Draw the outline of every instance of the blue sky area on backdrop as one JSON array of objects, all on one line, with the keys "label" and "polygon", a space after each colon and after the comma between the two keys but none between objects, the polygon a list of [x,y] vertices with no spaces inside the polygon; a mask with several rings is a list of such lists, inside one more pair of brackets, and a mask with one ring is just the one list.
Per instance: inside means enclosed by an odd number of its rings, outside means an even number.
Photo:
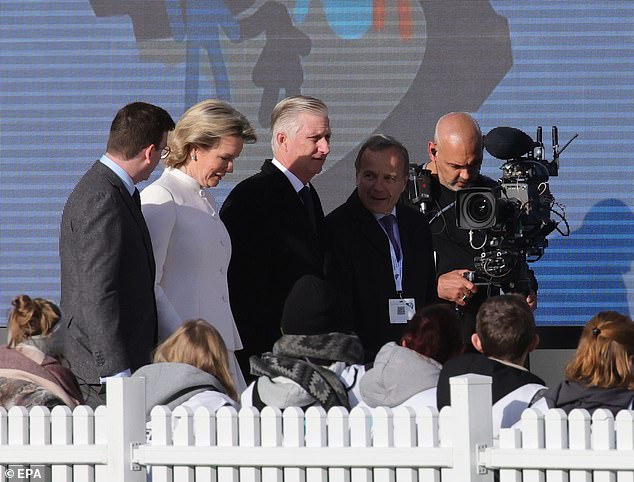
[{"label": "blue sky area on backdrop", "polygon": [[[571,236],[552,235],[545,256],[533,266],[540,282],[540,306],[536,314],[540,324],[581,324],[602,308],[634,314],[634,3],[630,0],[596,1],[564,0],[453,0],[385,1],[386,9],[378,11],[370,0],[269,1],[83,0],[2,0],[0,20],[0,206],[0,310],[8,309],[12,296],[22,293],[59,300],[59,267],[57,239],[63,203],[81,175],[104,151],[110,121],[119,107],[133,100],[142,100],[163,106],[177,119],[190,104],[207,97],[227,98],[258,127],[259,143],[245,147],[234,174],[213,191],[221,202],[234,184],[255,172],[270,153],[266,119],[278,97],[299,92],[322,98],[330,107],[334,143],[325,170],[315,181],[327,212],[345,200],[354,185],[352,162],[358,145],[373,132],[383,131],[402,140],[416,161],[424,162],[426,145],[438,116],[452,110],[473,111],[485,132],[500,125],[518,127],[534,137],[537,125],[544,126],[546,145],[552,124],[559,126],[561,144],[579,132],[579,136],[562,155],[559,176],[551,178],[551,191],[566,210]],[[501,162],[486,155],[483,171],[496,179]],[[197,18],[186,25],[183,18]]]}]

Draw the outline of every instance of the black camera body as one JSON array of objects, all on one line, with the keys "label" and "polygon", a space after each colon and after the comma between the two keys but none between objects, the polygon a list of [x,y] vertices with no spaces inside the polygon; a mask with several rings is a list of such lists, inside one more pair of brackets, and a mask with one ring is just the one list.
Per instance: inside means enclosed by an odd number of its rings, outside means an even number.
[{"label": "black camera body", "polygon": [[490,188],[478,187],[462,189],[456,192],[456,217],[457,227],[470,231],[470,240],[473,248],[482,252],[474,259],[475,269],[474,276],[477,283],[498,286],[506,292],[526,292],[530,291],[532,275],[526,263],[536,261],[543,255],[548,243],[546,237],[556,229],[563,235],[569,234],[558,229],[559,222],[566,222],[563,207],[557,204],[549,186],[549,177],[558,174],[558,154],[564,150],[559,150],[557,143],[557,128],[553,126],[553,144],[554,160],[549,162],[543,158],[544,149],[541,140],[541,127],[537,130],[537,142],[520,130],[508,127],[499,127],[492,130],[486,137],[485,147],[490,154],[506,162],[501,166],[502,175],[495,187]]}]

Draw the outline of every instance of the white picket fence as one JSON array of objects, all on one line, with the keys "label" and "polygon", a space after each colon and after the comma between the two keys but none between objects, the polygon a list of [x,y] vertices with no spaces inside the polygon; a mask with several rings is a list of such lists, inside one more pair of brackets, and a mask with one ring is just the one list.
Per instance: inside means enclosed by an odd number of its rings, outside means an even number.
[{"label": "white picket fence", "polygon": [[306,481],[385,482],[422,481],[446,482],[493,481],[496,472],[500,481],[634,481],[634,412],[623,411],[614,419],[608,411],[598,409],[591,418],[583,409],[568,415],[553,409],[544,416],[532,408],[524,412],[521,429],[502,429],[498,447],[492,443],[490,378],[474,375],[451,379],[452,405],[439,412],[430,408],[414,413],[411,409],[355,408],[350,412],[334,407],[326,414],[322,408],[278,410],[270,407],[261,410],[224,408],[212,415],[203,407],[194,412],[180,407],[172,413],[165,407],[155,407],[152,413],[152,442],[146,443],[144,412],[144,381],[140,379],[114,379],[108,386],[108,405],[93,411],[87,407],[77,407],[73,412],[62,406],[49,411],[37,406],[28,413],[24,408],[0,409],[0,482],[22,480],[62,482],[144,482],[150,466],[152,482],[224,481]]}]

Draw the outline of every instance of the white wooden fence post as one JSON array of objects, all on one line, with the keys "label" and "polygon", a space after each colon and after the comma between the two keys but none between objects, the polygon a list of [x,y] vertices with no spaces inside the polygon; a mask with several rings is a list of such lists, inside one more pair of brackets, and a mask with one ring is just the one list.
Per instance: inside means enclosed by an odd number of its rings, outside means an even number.
[{"label": "white wooden fence post", "polygon": [[[84,405],[79,405],[73,411],[73,434],[72,439],[74,445],[94,445],[94,411],[90,406]],[[73,480],[80,480],[83,482],[94,482],[94,464],[86,463],[73,465]]]},{"label": "white wooden fence post", "polygon": [[[304,431],[304,413],[300,407],[287,407],[283,412],[282,416],[283,434],[282,446],[296,448],[305,446]],[[301,467],[284,467],[284,482],[305,482],[305,468]]]},{"label": "white wooden fence post", "polygon": [[[522,445],[523,449],[545,449],[544,420],[544,416],[540,410],[533,408],[526,408],[521,417]],[[545,478],[545,471],[541,469],[524,469],[522,473],[523,477],[523,482],[544,482]]]},{"label": "white wooden fence post", "polygon": [[[28,412],[26,408],[22,406],[15,406],[8,410],[8,445],[29,446],[28,417]],[[9,477],[10,474],[16,474],[20,469],[24,470],[26,465],[9,464],[7,469],[11,469],[14,472],[7,472],[7,478],[13,478],[13,476]]]},{"label": "white wooden fence post", "polygon": [[[561,409],[551,409],[546,413],[544,418],[545,428],[545,449],[568,449],[568,431],[567,414]],[[561,470],[546,470],[546,479],[549,482],[568,482],[568,475],[567,471]]]},{"label": "white wooden fence post", "polygon": [[[257,447],[261,445],[261,433],[260,412],[254,407],[243,407],[239,413],[239,422],[238,433],[239,445],[242,447]],[[239,471],[239,476],[241,482],[260,482],[261,478],[261,472],[260,468],[254,467],[241,467]]]},{"label": "white wooden fence post", "polygon": [[[350,447],[371,447],[372,434],[371,419],[371,411],[368,407],[356,406],[350,413],[349,417],[350,431]],[[351,474],[351,482],[366,482],[372,480],[372,469],[366,468],[352,468],[350,472]]]},{"label": "white wooden fence post", "polygon": [[113,378],[108,381],[107,390],[108,446],[108,468],[109,480],[121,482],[146,482],[146,471],[144,467],[132,466],[132,444],[145,444],[145,379],[140,378]]},{"label": "white wooden fence post", "polygon": [[[41,406],[37,406],[32,408],[29,414],[29,425],[30,439],[29,443],[33,445],[38,445],[47,446],[51,444],[50,421],[50,411],[47,407]],[[48,466],[34,464],[29,467],[33,470],[33,479],[51,480],[51,468]]]},{"label": "white wooden fence post", "polygon": [[[440,446],[439,441],[439,415],[436,407],[421,407],[417,412],[416,420],[418,436],[417,443],[419,447],[435,448]],[[432,468],[421,468],[418,472],[420,482],[440,482],[440,470]]]},{"label": "white wooden fence post", "polygon": [[[573,450],[589,450],[591,447],[591,417],[588,411],[584,409],[573,409],[568,416],[569,444],[569,448]],[[569,482],[592,482],[592,475],[591,471],[581,470],[569,470]]]},{"label": "white wooden fence post", "polygon": [[492,446],[492,408],[491,377],[471,374],[450,378],[451,408],[453,422],[452,427],[453,467],[452,473],[454,481],[466,482],[473,481],[493,481],[493,472],[483,470],[481,474],[478,469],[478,450]]},{"label": "white wooden fence post", "polygon": [[[621,410],[617,415],[615,420],[616,442],[616,448],[625,452],[634,450],[634,413],[629,410]],[[617,477],[619,482],[634,482],[634,472],[626,472],[617,472]]]},{"label": "white wooden fence post", "polygon": [[[592,415],[592,429],[591,438],[593,450],[614,450],[616,447],[616,440],[614,426],[614,417],[610,411],[606,409],[596,409]],[[616,475],[613,471],[597,470],[593,472],[593,482],[614,482],[616,479]]]},{"label": "white wooden fence post", "polygon": [[[282,446],[282,412],[278,407],[265,406],[260,413],[261,427],[261,445],[264,447],[278,447]],[[262,467],[262,482],[283,482],[283,471],[281,468],[269,467]]]},{"label": "white wooden fence post", "polygon": [[[69,407],[65,406],[55,406],[51,413],[51,441],[53,445],[72,445],[72,413]],[[52,480],[59,482],[72,482],[73,476],[71,465],[53,465],[52,470]]]}]

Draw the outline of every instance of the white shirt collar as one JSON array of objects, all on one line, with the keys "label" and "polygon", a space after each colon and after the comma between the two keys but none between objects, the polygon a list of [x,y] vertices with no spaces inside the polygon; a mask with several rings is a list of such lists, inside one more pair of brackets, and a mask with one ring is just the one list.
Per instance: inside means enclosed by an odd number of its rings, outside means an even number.
[{"label": "white shirt collar", "polygon": [[271,163],[280,170],[288,179],[297,193],[305,186],[303,182],[296,177],[291,171],[280,163],[277,159],[273,158]]}]

